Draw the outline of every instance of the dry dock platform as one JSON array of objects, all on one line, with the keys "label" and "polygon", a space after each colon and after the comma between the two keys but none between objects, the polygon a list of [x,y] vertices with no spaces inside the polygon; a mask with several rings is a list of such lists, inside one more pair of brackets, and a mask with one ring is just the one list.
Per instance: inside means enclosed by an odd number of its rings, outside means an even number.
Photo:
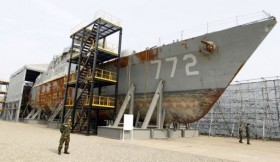
[{"label": "dry dock platform", "polygon": [[212,162],[227,161],[242,161],[246,162],[267,161],[279,161],[280,155],[280,141],[272,141],[252,140],[250,145],[238,143],[238,139],[234,138],[201,136],[192,138],[160,139],[124,141],[104,138],[95,136],[87,136],[79,134],[71,134],[70,148],[69,149],[70,155],[63,154],[58,156],[57,150],[60,134],[59,129],[49,129],[46,125],[36,124],[27,124],[19,122],[9,122],[0,120],[0,161],[4,162],[85,162],[102,161],[107,162],[118,161],[146,161],[157,162],[168,161],[172,162],[189,161],[193,162],[208,161]]}]

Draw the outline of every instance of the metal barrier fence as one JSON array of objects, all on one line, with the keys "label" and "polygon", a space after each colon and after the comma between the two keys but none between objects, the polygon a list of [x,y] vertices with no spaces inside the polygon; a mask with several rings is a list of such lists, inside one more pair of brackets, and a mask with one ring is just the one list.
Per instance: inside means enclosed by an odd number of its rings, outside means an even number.
[{"label": "metal barrier fence", "polygon": [[280,77],[273,77],[275,78],[270,78],[237,82],[234,83],[229,86],[207,115],[199,121],[191,125],[194,127],[198,127],[201,133],[212,135],[238,136],[238,128],[240,124],[244,125],[249,122],[251,126],[251,134],[252,138],[273,139],[280,139]]}]

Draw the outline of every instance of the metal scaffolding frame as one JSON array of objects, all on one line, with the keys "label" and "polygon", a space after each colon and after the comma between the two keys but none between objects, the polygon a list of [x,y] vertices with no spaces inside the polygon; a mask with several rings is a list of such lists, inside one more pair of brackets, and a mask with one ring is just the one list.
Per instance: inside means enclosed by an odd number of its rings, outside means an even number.
[{"label": "metal scaffolding frame", "polygon": [[5,108],[6,104],[6,100],[8,88],[9,82],[1,80],[0,81],[0,114],[3,118],[4,116]]},{"label": "metal scaffolding frame", "polygon": [[[111,120],[115,117],[116,113],[117,103],[119,72],[119,67],[118,65],[120,56],[122,36],[122,28],[119,26],[101,17],[100,17],[78,30],[71,35],[72,41],[71,52],[69,60],[69,64],[68,75],[66,81],[66,89],[62,118],[63,123],[65,119],[66,110],[72,110],[72,115],[71,113],[73,131],[85,132],[88,136],[92,132],[96,132],[99,125],[99,111],[113,111],[108,114],[112,114]],[[106,47],[107,42],[106,38],[118,32],[119,33],[118,38],[118,50],[114,51]],[[110,96],[101,96],[101,87],[114,86],[114,97]],[[102,67],[107,61],[115,60],[117,66],[116,67],[113,72],[102,69]],[[71,74],[70,75],[71,64],[76,64],[76,72]],[[69,88],[74,88],[74,96],[70,96]]]},{"label": "metal scaffolding frame", "polygon": [[199,121],[200,123],[199,131],[201,133],[213,135],[238,136],[238,128],[240,124],[244,125],[249,122],[251,126],[251,134],[252,138],[273,139],[280,139],[280,107],[279,103],[280,99],[280,77],[274,77],[272,78],[264,78],[252,80],[244,81],[237,81],[233,83],[228,87],[220,98],[213,107],[211,111],[203,118]]}]

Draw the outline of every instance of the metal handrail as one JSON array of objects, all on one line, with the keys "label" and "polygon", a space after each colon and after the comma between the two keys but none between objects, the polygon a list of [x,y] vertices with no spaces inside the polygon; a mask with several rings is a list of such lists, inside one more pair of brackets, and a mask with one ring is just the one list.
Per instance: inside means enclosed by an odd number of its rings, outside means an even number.
[{"label": "metal handrail", "polygon": [[[116,78],[117,76],[115,72],[113,72],[97,68],[95,70],[95,78],[96,78],[109,81],[116,82]],[[88,75],[87,76],[89,80],[92,76],[92,73],[91,68],[88,72]]]},{"label": "metal handrail", "polygon": [[[114,107],[115,99],[116,98],[110,97],[100,96],[94,95],[93,98],[92,106],[96,106],[103,107],[112,108]],[[66,105],[64,106],[74,106],[73,98],[70,98],[66,100]],[[89,104],[89,98],[88,96],[84,98],[83,104],[84,106],[88,106]]]},{"label": "metal handrail", "polygon": [[107,51],[114,54],[117,54],[118,50],[118,49],[115,44],[109,42],[105,42],[105,44],[103,48],[103,44],[104,43],[100,42],[98,44],[98,49],[103,49],[101,50]]},{"label": "metal handrail", "polygon": [[143,42],[137,42],[137,47],[133,50],[141,50],[146,47],[147,47],[147,44],[153,44],[159,46],[165,45],[174,42],[188,38],[191,38],[210,33],[217,31],[223,30],[234,27],[242,25],[245,25],[253,23],[260,22],[271,19],[274,19],[274,17],[269,15],[269,14],[264,11],[259,12],[251,13],[232,17],[216,21],[212,21],[208,22],[179,31],[160,36],[154,40],[152,40],[147,43],[147,41]]},{"label": "metal handrail", "polygon": [[92,22],[100,18],[110,23],[115,25],[116,26],[120,26],[121,22],[121,20],[120,19],[113,16],[103,11],[97,11],[95,14],[94,18],[93,19],[85,20],[73,27],[70,32],[70,35],[72,35],[83,28],[87,26]]}]

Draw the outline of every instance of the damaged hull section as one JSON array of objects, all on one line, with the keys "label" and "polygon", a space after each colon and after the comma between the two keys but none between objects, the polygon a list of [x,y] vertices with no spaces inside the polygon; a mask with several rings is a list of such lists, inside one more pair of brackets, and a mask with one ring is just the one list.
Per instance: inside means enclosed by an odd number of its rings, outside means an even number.
[{"label": "damaged hull section", "polygon": [[[186,124],[194,122],[198,120],[208,113],[208,112],[216,101],[220,96],[225,89],[217,89],[215,90],[197,90],[186,92],[180,92],[164,93],[162,107],[165,111],[166,115],[165,118],[165,122],[168,123],[176,122],[179,123],[184,123]],[[135,112],[140,112],[140,119],[143,121],[150,104],[152,100],[153,94],[145,94],[140,95],[136,95],[134,101],[134,108]],[[118,107],[120,107],[123,102],[125,96],[121,96],[119,99],[119,103]],[[155,122],[156,118],[156,112],[152,117],[152,122]]]}]

